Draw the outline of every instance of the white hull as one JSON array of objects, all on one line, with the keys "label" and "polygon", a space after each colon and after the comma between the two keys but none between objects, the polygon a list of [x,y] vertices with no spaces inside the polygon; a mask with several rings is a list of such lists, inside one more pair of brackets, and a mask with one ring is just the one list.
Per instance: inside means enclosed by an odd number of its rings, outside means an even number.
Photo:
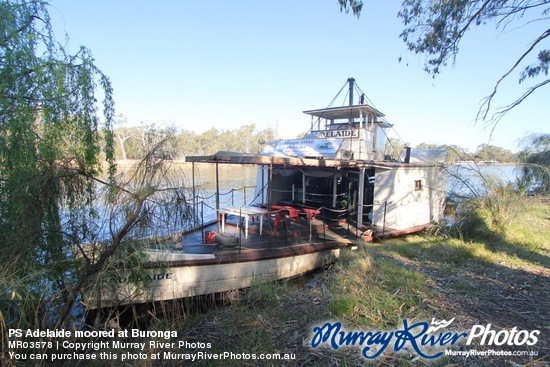
[{"label": "white hull", "polygon": [[[85,307],[91,309],[168,300],[211,294],[250,287],[255,282],[269,282],[301,275],[326,265],[339,257],[340,248],[327,248],[323,250],[287,256],[239,262],[215,263],[211,260],[190,261],[191,265],[186,265],[184,261],[167,262],[165,266],[146,269],[147,275],[151,279],[139,292],[135,282],[128,282],[128,272],[120,271],[116,276],[106,275],[96,281],[94,286],[87,289],[83,295]],[[207,263],[198,265],[202,261]]]}]

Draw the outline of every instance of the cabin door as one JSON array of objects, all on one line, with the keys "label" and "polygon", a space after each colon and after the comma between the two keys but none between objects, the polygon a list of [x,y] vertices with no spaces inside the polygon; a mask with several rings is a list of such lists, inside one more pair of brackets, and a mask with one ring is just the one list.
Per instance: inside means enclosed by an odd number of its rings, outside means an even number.
[{"label": "cabin door", "polygon": [[374,179],[375,169],[364,169],[363,172],[359,171],[349,171],[348,176],[348,181],[350,203],[349,207],[351,219],[356,221],[358,225],[372,222],[372,215],[374,196],[374,187],[375,181]]}]

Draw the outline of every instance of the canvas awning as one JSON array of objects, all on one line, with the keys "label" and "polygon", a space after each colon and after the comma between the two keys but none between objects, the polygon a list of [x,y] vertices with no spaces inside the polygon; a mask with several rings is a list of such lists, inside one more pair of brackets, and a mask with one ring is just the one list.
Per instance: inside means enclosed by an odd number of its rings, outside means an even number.
[{"label": "canvas awning", "polygon": [[337,107],[314,110],[302,111],[306,114],[320,118],[331,120],[347,119],[351,118],[356,119],[361,117],[365,117],[371,113],[377,117],[382,117],[385,115],[373,107],[365,104],[366,105],[358,105]]},{"label": "canvas awning", "polygon": [[302,158],[298,157],[280,156],[274,156],[258,154],[249,154],[224,151],[220,151],[212,155],[206,156],[189,156],[185,158],[186,162],[205,163],[245,164],[264,165],[297,166],[330,167],[348,167],[357,165],[355,161],[350,161],[331,159]]},{"label": "canvas awning", "polygon": [[283,156],[274,156],[258,154],[250,154],[224,151],[220,151],[212,155],[204,156],[186,156],[185,162],[204,163],[239,164],[266,165],[285,166],[300,166],[336,168],[382,168],[389,169],[403,167],[426,166],[430,166],[439,165],[434,163],[414,164],[415,163],[408,164],[393,162],[383,162],[368,160],[325,159],[306,158]]}]

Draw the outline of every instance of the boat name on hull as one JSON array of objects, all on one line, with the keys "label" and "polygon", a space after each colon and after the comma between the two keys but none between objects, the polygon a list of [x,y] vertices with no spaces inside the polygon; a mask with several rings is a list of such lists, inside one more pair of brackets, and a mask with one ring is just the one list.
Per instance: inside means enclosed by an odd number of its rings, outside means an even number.
[{"label": "boat name on hull", "polygon": [[110,283],[124,283],[140,281],[166,280],[176,279],[175,278],[173,273],[169,273],[161,272],[163,273],[158,273],[146,274],[144,277],[140,276],[131,276],[125,277],[121,276],[117,276],[105,278],[105,282]]},{"label": "boat name on hull", "polygon": [[322,131],[323,134],[325,138],[341,138],[358,137],[358,131],[356,130],[331,130],[327,131]]}]

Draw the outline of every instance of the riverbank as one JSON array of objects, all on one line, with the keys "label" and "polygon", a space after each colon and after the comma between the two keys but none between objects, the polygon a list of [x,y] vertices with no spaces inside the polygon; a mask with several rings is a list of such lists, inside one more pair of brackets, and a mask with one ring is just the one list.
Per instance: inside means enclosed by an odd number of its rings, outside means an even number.
[{"label": "riverbank", "polygon": [[[550,282],[550,199],[538,197],[522,197],[518,213],[502,232],[473,231],[484,234],[477,239],[462,239],[438,233],[419,235],[344,249],[337,263],[313,276],[305,286],[294,281],[258,284],[246,290],[227,294],[223,304],[185,300],[179,303],[157,305],[165,314],[142,312],[150,322],[135,323],[129,330],[120,329],[116,319],[99,329],[89,328],[90,338],[76,337],[69,327],[65,337],[37,342],[32,335],[21,343],[34,342],[34,349],[23,343],[4,350],[2,362],[6,365],[31,366],[49,365],[56,366],[100,366],[117,363],[127,366],[180,366],[184,358],[195,366],[442,366],[549,366],[550,316],[548,291]],[[453,321],[451,325],[433,333],[432,341],[444,343],[431,350],[422,346],[416,351],[411,340],[404,345],[397,344],[394,332],[416,323],[431,324],[432,319]],[[328,323],[341,326],[343,331],[357,331],[356,339],[345,339],[350,343],[366,338],[362,347],[348,347],[338,338],[327,338],[324,346],[310,347],[324,339],[314,332]],[[474,329],[484,327],[489,334],[484,342],[481,336],[466,346],[466,337],[451,345],[451,339],[465,333],[471,334]],[[390,334],[393,338],[378,357],[367,360],[361,353],[371,356],[376,353],[364,346],[382,348]],[[0,318],[3,347],[17,335],[17,330],[7,333]],[[35,350],[57,341],[61,343],[39,355]],[[432,359],[425,358],[446,350],[456,353]],[[479,219],[478,227],[491,226],[487,217]],[[491,331],[498,342],[490,346]],[[102,330],[117,336],[101,337]],[[523,355],[507,356],[502,353],[528,353]],[[446,339],[436,339],[442,333],[449,333]],[[419,330],[409,330],[413,336]],[[490,352],[498,355],[481,355]]]},{"label": "riverbank", "polygon": [[[469,356],[445,356],[437,359],[435,365],[501,366],[518,364],[547,365],[550,315],[549,310],[550,265],[549,261],[550,213],[548,201],[540,198],[526,198],[526,209],[515,218],[505,233],[486,241],[468,241],[440,236],[415,236],[361,246],[355,251],[345,251],[341,259],[334,267],[319,274],[305,287],[295,290],[287,283],[258,285],[243,294],[231,306],[214,309],[206,313],[189,317],[183,324],[162,325],[167,328],[178,327],[184,339],[190,341],[209,341],[212,345],[212,352],[287,353],[295,355],[296,359],[274,364],[270,361],[250,363],[240,360],[227,360],[220,364],[208,360],[196,365],[212,366],[273,365],[300,366],[304,365],[343,366],[364,365],[366,361],[358,348],[310,348],[310,341],[313,327],[322,325],[329,320],[340,321],[347,330],[375,331],[402,328],[404,319],[411,322],[454,319],[452,330],[469,330],[475,325],[491,324],[492,330],[541,330],[536,345],[528,347],[474,345],[458,347],[462,351],[470,349],[482,350],[495,349],[507,351],[525,350],[537,352],[536,356]],[[377,366],[412,365],[426,365],[430,362],[410,350],[397,354],[390,345],[383,355],[374,361]],[[166,361],[158,365],[169,366],[176,364]]]}]

